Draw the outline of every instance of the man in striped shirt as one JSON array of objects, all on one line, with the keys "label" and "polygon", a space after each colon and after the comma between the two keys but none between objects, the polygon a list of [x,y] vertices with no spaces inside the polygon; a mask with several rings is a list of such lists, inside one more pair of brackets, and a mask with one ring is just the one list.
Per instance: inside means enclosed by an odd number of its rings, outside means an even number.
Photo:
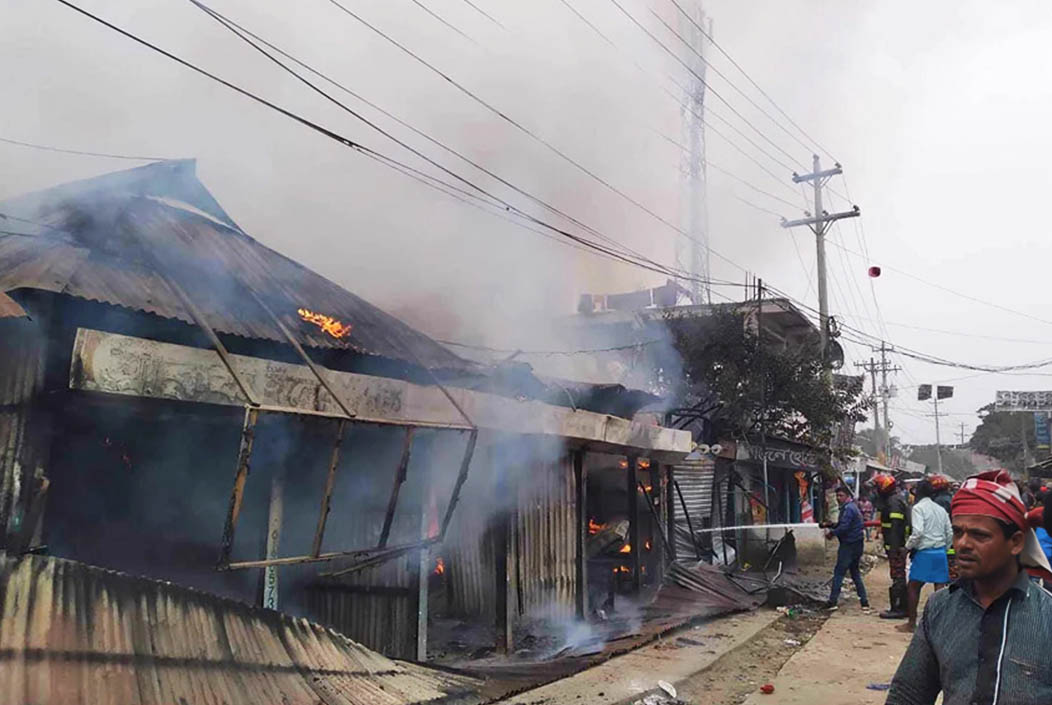
[{"label": "man in striped shirt", "polygon": [[961,578],[948,589],[936,593],[929,599],[920,624],[892,682],[886,705],[932,705],[941,691],[944,705],[1032,705],[1052,703],[1052,654],[1047,641],[1052,632],[1052,595],[1028,579],[1025,566],[1048,568],[1048,563],[1025,519],[1025,507],[1007,471],[984,472],[967,480],[951,503],[954,544]]}]

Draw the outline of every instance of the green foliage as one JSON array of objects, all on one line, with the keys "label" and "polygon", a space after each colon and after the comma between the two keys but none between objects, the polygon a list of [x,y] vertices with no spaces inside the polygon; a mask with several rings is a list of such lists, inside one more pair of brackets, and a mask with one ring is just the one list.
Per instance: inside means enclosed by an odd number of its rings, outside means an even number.
[{"label": "green foliage", "polygon": [[682,359],[683,377],[673,394],[679,405],[709,408],[718,434],[736,438],[759,432],[764,425],[768,434],[814,445],[819,448],[833,448],[835,456],[844,460],[854,454],[853,449],[835,443],[834,435],[843,422],[852,425],[864,419],[869,400],[863,399],[861,378],[839,378],[831,388],[823,379],[823,369],[817,345],[787,346],[765,337],[763,343],[741,313],[717,309],[708,316],[678,317],[673,313],[665,318],[674,344]]},{"label": "green foliage", "polygon": [[1025,434],[1028,447],[1033,450],[1036,444],[1034,433],[1033,413],[1029,412],[999,412],[994,410],[994,404],[989,404],[978,410],[982,421],[973,434],[969,445],[973,450],[997,458],[1007,469],[1021,472],[1024,468],[1024,450],[1022,438]]}]

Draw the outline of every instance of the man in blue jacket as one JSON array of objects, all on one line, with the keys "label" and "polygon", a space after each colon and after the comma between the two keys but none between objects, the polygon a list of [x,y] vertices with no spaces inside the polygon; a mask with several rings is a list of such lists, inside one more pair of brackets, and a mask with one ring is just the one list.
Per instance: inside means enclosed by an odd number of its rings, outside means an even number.
[{"label": "man in blue jacket", "polygon": [[838,524],[828,528],[827,537],[837,536],[839,542],[838,555],[833,577],[830,597],[824,608],[830,611],[838,609],[838,602],[845,574],[849,571],[854,582],[863,612],[868,613],[870,608],[860,569],[860,560],[863,554],[864,544],[864,527],[861,513],[848,489],[842,485],[836,491],[837,501],[841,506]]}]

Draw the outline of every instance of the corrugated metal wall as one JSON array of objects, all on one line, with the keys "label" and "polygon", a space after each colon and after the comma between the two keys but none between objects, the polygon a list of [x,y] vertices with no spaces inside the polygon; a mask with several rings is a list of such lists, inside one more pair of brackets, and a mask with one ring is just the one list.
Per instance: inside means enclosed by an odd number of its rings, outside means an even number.
[{"label": "corrugated metal wall", "polygon": [[24,317],[0,319],[0,549],[21,530],[21,524],[29,499],[34,473],[43,473],[47,457],[49,435],[43,417],[34,418],[33,401],[43,385],[46,346],[44,334],[37,322]]},{"label": "corrugated metal wall", "polygon": [[[679,487],[690,516],[690,520],[695,530],[701,529],[713,516],[713,489],[715,470],[715,460],[709,456],[693,460],[686,460],[674,467],[674,478]],[[681,558],[693,558],[695,554],[689,531],[688,522],[683,512],[679,497],[674,496],[674,506],[676,529],[676,555]]]},{"label": "corrugated metal wall", "polygon": [[[509,566],[513,604],[522,606],[524,615],[541,618],[563,618],[573,614],[576,585],[574,527],[576,511],[571,460],[567,453],[551,461],[538,460],[516,467],[490,468],[474,474],[465,489],[466,500],[456,514],[445,544],[440,550],[445,559],[448,572],[448,608],[453,616],[492,619],[495,607],[494,549],[492,523],[498,503],[496,481],[499,472],[504,472],[515,488]],[[481,448],[479,454],[489,463],[502,456],[492,448]]]},{"label": "corrugated metal wall", "polygon": [[520,563],[515,575],[522,581],[518,585],[525,614],[542,618],[562,618],[573,616],[576,585],[574,528],[575,512],[574,482],[571,462],[568,454],[555,461],[537,464],[518,479],[518,520],[515,527],[515,539],[517,558]]},{"label": "corrugated metal wall", "polygon": [[[415,658],[417,567],[420,553],[411,553],[396,560],[329,580],[322,580],[306,587],[306,601],[310,617],[339,631],[355,641],[389,656],[400,658]],[[376,545],[384,516],[375,512],[361,512],[354,516],[350,531],[350,545]],[[398,512],[395,524],[413,522],[419,532],[420,516],[411,519],[411,512]],[[337,561],[321,571],[337,570],[345,563]],[[369,588],[378,588],[370,593]]]}]

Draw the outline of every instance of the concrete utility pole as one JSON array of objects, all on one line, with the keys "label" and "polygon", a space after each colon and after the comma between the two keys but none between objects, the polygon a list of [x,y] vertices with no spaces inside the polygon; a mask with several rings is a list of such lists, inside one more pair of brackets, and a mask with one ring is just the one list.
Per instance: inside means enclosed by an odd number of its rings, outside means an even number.
[{"label": "concrete utility pole", "polygon": [[870,374],[871,378],[872,390],[871,394],[873,402],[874,422],[874,445],[876,446],[881,443],[882,438],[879,407],[877,403],[878,396],[876,374],[879,368],[872,357],[868,363],[862,362],[857,362],[854,364]]},{"label": "concrete utility pole", "polygon": [[861,214],[858,206],[853,206],[853,210],[830,214],[823,209],[822,189],[831,177],[843,173],[839,163],[832,169],[822,171],[819,156],[813,154],[813,172],[801,175],[794,173],[793,178],[794,183],[812,182],[814,193],[814,214],[805,213],[806,218],[790,221],[782,220],[782,226],[786,228],[806,226],[816,235],[820,331],[821,348],[824,362],[827,360],[829,339],[827,283],[825,248],[825,235],[832,223],[843,218],[857,217]]},{"label": "concrete utility pole", "polygon": [[960,446],[964,448],[965,442],[965,423],[960,421],[960,428],[959,432],[960,440]]},{"label": "concrete utility pole", "polygon": [[883,400],[883,404],[885,441],[885,457],[890,464],[891,452],[889,409],[889,400],[891,396],[891,388],[888,386],[887,377],[888,372],[897,372],[901,370],[901,367],[890,365],[886,356],[888,349],[885,341],[881,341],[881,345],[879,349],[881,354],[880,369],[882,380],[882,386],[881,391]]},{"label": "concrete utility pole", "polygon": [[884,424],[884,432],[881,438],[879,418],[880,409],[874,404],[875,431],[880,445],[883,449],[886,462],[890,464],[891,453],[889,409],[889,400],[891,396],[891,389],[888,384],[887,376],[889,372],[899,372],[901,368],[889,363],[887,356],[888,348],[886,343],[882,341],[880,348],[872,348],[873,352],[879,351],[881,355],[880,362],[875,361],[872,357],[868,364],[864,362],[855,364],[871,374],[874,402],[878,397],[876,378],[877,373],[881,373],[881,383],[879,397],[883,401]]}]

